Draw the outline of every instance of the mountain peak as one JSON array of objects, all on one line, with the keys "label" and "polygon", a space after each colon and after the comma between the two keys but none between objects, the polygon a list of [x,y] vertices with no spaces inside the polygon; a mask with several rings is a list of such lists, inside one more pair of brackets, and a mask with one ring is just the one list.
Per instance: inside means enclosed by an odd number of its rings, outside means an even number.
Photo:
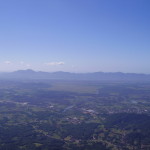
[{"label": "mountain peak", "polygon": [[19,70],[13,72],[15,73],[35,73],[35,71],[31,69],[27,69],[25,70]]},{"label": "mountain peak", "polygon": [[150,81],[150,75],[141,74],[131,73],[113,72],[103,72],[85,73],[73,73],[60,71],[54,72],[47,72],[35,71],[31,69],[26,69],[28,70],[20,70],[13,72],[2,74],[0,74],[0,78],[5,78],[10,79],[8,78],[15,79],[51,79],[68,80],[85,80],[110,81]]}]

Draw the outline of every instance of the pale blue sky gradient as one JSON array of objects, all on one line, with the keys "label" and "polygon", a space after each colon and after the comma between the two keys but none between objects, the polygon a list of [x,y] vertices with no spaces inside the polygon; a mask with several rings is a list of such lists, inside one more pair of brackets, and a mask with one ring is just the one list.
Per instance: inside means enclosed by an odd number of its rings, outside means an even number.
[{"label": "pale blue sky gradient", "polygon": [[150,73],[150,0],[1,0],[0,3],[0,71],[12,71],[20,69],[31,69],[51,72],[56,71],[83,72],[95,72],[99,71],[110,72],[119,72]]}]

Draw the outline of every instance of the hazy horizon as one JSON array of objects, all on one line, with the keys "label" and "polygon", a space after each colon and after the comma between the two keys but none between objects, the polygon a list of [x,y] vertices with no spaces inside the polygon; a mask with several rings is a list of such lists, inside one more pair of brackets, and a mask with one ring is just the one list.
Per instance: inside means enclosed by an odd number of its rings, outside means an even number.
[{"label": "hazy horizon", "polygon": [[21,71],[26,71],[41,72],[53,73],[58,72],[62,72],[66,73],[64,72],[69,73],[81,74],[96,73],[116,73],[131,74],[141,74],[150,75],[150,73],[143,73],[129,72],[122,72],[120,71],[116,72],[118,71],[114,72],[106,71],[107,72],[101,71],[97,71],[89,72],[91,71],[83,72],[75,72],[71,71],[73,72],[69,71],[60,71],[62,70],[54,71],[48,71],[36,70],[28,68],[29,69],[20,69],[12,71],[0,71],[0,73],[11,73]]},{"label": "hazy horizon", "polygon": [[113,72],[136,73],[150,74],[150,63],[149,59],[150,53],[150,10],[149,8],[150,4],[149,0],[103,0],[78,0],[74,1],[64,0],[43,0],[45,1],[37,0],[27,0],[23,1],[17,0],[8,0],[4,1],[0,1],[0,17],[1,21],[0,28],[1,33],[0,40],[1,41],[0,48],[1,53],[0,58],[0,72],[10,72],[20,70],[31,69],[37,71],[54,72],[58,71],[83,73],[92,72]]}]

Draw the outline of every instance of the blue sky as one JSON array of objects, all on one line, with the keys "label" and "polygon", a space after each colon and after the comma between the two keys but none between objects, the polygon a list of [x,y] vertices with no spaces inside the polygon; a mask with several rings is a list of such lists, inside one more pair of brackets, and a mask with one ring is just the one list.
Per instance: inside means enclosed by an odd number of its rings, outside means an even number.
[{"label": "blue sky", "polygon": [[0,71],[12,71],[20,69],[31,69],[51,72],[56,71],[83,72],[95,72],[99,71],[110,72],[119,72],[150,73],[150,0],[1,0],[0,3]]}]

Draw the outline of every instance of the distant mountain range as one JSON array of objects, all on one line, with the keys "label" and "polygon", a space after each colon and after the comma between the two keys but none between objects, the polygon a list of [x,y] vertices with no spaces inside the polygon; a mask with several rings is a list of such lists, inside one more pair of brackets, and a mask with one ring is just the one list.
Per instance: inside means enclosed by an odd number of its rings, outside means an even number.
[{"label": "distant mountain range", "polygon": [[55,72],[50,72],[34,71],[29,69],[27,70],[20,70],[12,72],[6,73],[0,73],[0,79],[51,79],[68,80],[100,80],[104,81],[108,80],[119,81],[150,81],[150,74],[142,74],[130,73],[114,72],[116,73],[110,72],[103,72],[85,73],[79,73],[61,72],[63,71]]}]

